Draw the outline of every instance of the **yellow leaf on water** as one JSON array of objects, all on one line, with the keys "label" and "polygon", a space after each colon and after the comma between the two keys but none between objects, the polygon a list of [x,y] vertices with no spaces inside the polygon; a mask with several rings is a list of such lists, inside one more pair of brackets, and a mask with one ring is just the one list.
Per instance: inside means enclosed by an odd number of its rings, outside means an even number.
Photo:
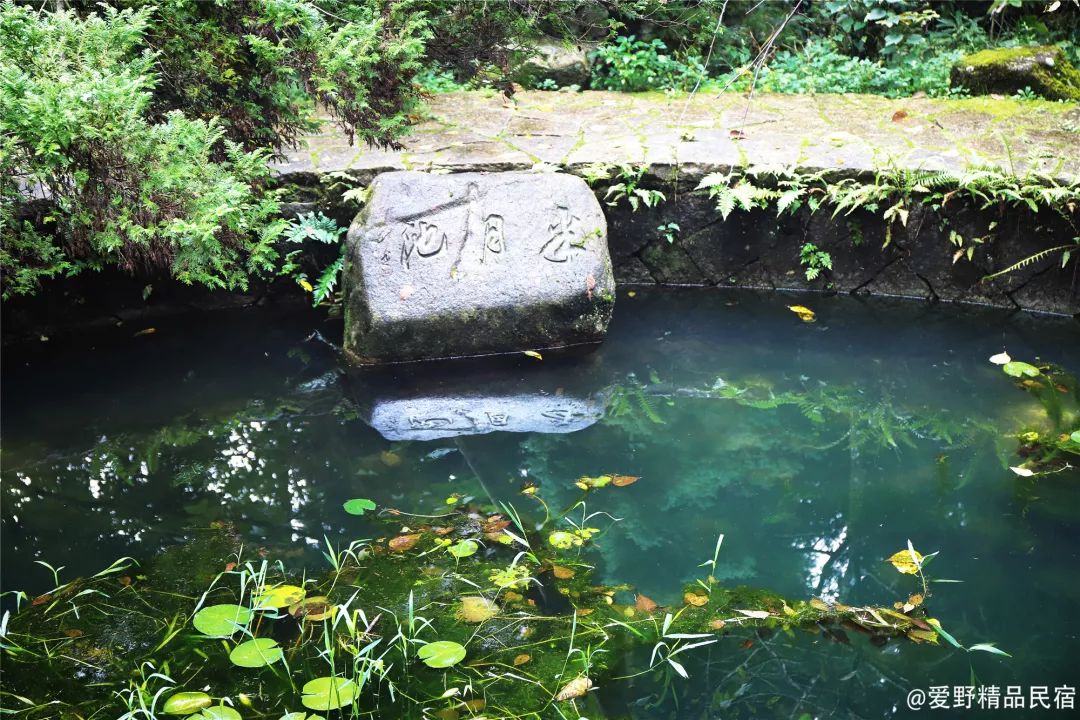
[{"label": "yellow leaf on water", "polygon": [[527,654],[518,654],[513,660],[513,666],[519,666],[527,663],[531,660],[531,656]]},{"label": "yellow leaf on water", "polygon": [[531,350],[523,351],[521,353],[527,356],[538,360],[542,360],[543,358],[539,352]]},{"label": "yellow leaf on water", "polygon": [[156,333],[156,328],[151,327],[138,331],[134,336],[136,337],[148,335]]},{"label": "yellow leaf on water", "polygon": [[299,284],[305,291],[309,292],[313,292],[314,288],[311,283],[304,279],[299,280]]},{"label": "yellow leaf on water", "polygon": [[912,556],[912,551],[906,549],[898,552],[889,557],[887,561],[893,565],[898,571],[904,574],[917,574],[919,570],[919,565],[922,561],[923,557],[918,551],[914,551],[914,560]]},{"label": "yellow leaf on water", "polygon": [[584,676],[580,676],[566,684],[555,697],[555,701],[564,701],[584,696],[593,683],[590,679]]},{"label": "yellow leaf on water", "polygon": [[938,635],[934,631],[920,630],[916,629],[907,631],[907,636],[916,643],[929,642],[934,644],[938,644]]},{"label": "yellow leaf on water", "polygon": [[554,565],[552,569],[554,576],[559,579],[569,579],[575,577],[575,571],[564,566]]},{"label": "yellow leaf on water", "polygon": [[700,607],[706,605],[709,600],[708,596],[699,594],[692,592],[686,592],[684,595],[684,601],[689,605],[696,607]]},{"label": "yellow leaf on water", "polygon": [[794,305],[790,306],[787,306],[789,310],[796,314],[802,322],[811,323],[816,320],[816,314],[810,309],[804,306],[798,305]]},{"label": "yellow leaf on water", "polygon": [[462,598],[459,606],[455,613],[455,617],[462,621],[470,623],[482,623],[498,614],[498,606],[490,600],[481,596],[468,596]]}]

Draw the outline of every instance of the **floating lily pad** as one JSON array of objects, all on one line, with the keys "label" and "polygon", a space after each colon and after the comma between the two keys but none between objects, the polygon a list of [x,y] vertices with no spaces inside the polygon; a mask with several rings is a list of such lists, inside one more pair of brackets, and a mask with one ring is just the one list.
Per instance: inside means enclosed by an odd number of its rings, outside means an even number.
[{"label": "floating lily pad", "polygon": [[355,498],[347,501],[342,505],[346,512],[353,515],[362,516],[368,511],[376,509],[376,504],[369,499],[363,498]]},{"label": "floating lily pad", "polygon": [[190,716],[187,720],[242,720],[240,714],[233,708],[223,705],[215,705],[217,706],[208,707],[198,714]]},{"label": "floating lily pad", "polygon": [[279,718],[279,720],[325,720],[324,716],[307,713],[301,711],[299,712],[295,712],[287,713]]},{"label": "floating lily pad", "polygon": [[455,665],[466,657],[466,649],[461,644],[451,641],[436,641],[423,646],[418,650],[418,657],[428,666],[434,668],[447,668]]},{"label": "floating lily pad", "polygon": [[566,550],[571,548],[576,544],[580,544],[580,540],[571,533],[564,531],[555,531],[550,534],[548,540],[549,544],[558,549]]},{"label": "floating lily pad", "polygon": [[286,585],[264,586],[261,591],[254,595],[253,602],[257,610],[277,609],[288,607],[301,601],[306,596],[306,591],[297,585]]},{"label": "floating lily pad", "polygon": [[466,539],[458,542],[448,547],[447,551],[456,558],[460,559],[471,556],[477,552],[479,546],[474,540]]},{"label": "floating lily pad", "polygon": [[290,606],[289,611],[292,616],[303,621],[320,621],[334,617],[337,611],[337,606],[332,603],[329,598],[322,596],[314,596],[305,599],[299,603]]},{"label": "floating lily pad", "polygon": [[309,709],[326,711],[340,708],[351,704],[358,694],[359,689],[356,683],[350,679],[333,676],[325,676],[310,681],[302,687],[302,704]]},{"label": "floating lily pad", "polygon": [[162,708],[163,714],[176,715],[189,715],[209,706],[213,703],[212,698],[204,692],[180,692],[169,697],[165,702]]},{"label": "floating lily pad", "polygon": [[229,658],[232,663],[238,666],[248,668],[257,668],[272,664],[282,659],[283,653],[277,642],[269,638],[258,638],[238,644],[230,653]]},{"label": "floating lily pad", "polygon": [[456,618],[465,622],[472,623],[481,623],[495,616],[499,610],[498,606],[490,600],[481,596],[466,596],[461,599],[461,603],[455,613]]},{"label": "floating lily pad", "polygon": [[1013,377],[1019,377],[1024,376],[1031,377],[1035,377],[1041,374],[1038,368],[1028,363],[1020,361],[1013,361],[1003,364],[1002,368],[1005,373]]},{"label": "floating lily pad", "polygon": [[249,608],[233,604],[219,604],[203,608],[193,617],[193,625],[199,632],[211,637],[228,637],[232,635],[239,629],[247,625],[252,618],[252,613]]}]

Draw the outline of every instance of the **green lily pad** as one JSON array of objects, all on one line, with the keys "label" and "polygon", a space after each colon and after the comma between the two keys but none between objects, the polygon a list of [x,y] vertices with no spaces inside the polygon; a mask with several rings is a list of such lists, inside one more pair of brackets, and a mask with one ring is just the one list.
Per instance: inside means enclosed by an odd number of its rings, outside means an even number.
[{"label": "green lily pad", "polygon": [[257,668],[272,664],[282,659],[283,653],[277,642],[269,638],[258,638],[238,644],[230,653],[229,658],[232,663],[238,666],[248,668]]},{"label": "green lily pad", "polygon": [[208,707],[198,714],[190,716],[187,720],[242,720],[241,715],[234,709],[228,706],[222,705],[215,705],[217,706]]},{"label": "green lily pad", "polygon": [[279,718],[279,720],[326,720],[322,715],[311,714],[300,711],[301,712],[295,712],[287,713]]},{"label": "green lily pad", "polygon": [[211,637],[228,637],[232,635],[239,629],[247,625],[253,617],[250,608],[232,604],[219,604],[205,607],[198,612],[193,619],[193,625],[199,632]]},{"label": "green lily pad", "polygon": [[575,536],[569,532],[563,531],[556,531],[549,534],[548,542],[555,548],[564,550],[572,548],[575,544]]},{"label": "green lily pad", "polygon": [[418,652],[418,657],[428,666],[434,668],[447,668],[455,665],[466,657],[466,649],[461,644],[451,641],[436,641],[422,646]]},{"label": "green lily pad", "polygon": [[1040,370],[1036,367],[1028,363],[1020,361],[1011,361],[1003,365],[1002,368],[1005,373],[1013,377],[1022,377],[1020,376],[1034,377],[1040,375]]},{"label": "green lily pad", "polygon": [[447,548],[448,553],[454,557],[460,559],[471,556],[477,552],[479,546],[475,540],[467,539],[458,542],[452,545]]},{"label": "green lily pad", "polygon": [[277,609],[288,607],[301,601],[306,596],[306,589],[293,585],[284,584],[272,586],[265,586],[253,596],[254,609],[261,610]]},{"label": "green lily pad", "polygon": [[360,691],[355,682],[349,679],[333,676],[325,676],[310,681],[302,687],[302,704],[309,709],[326,711],[340,708],[352,703]]},{"label": "green lily pad", "polygon": [[1080,430],[1071,433],[1070,437],[1073,442],[1080,444]]},{"label": "green lily pad", "polygon": [[189,715],[209,706],[213,703],[212,698],[204,692],[180,692],[169,697],[165,702],[162,708],[163,714],[176,715]]},{"label": "green lily pad", "polygon": [[376,509],[376,504],[369,499],[363,498],[355,498],[349,500],[343,504],[343,508],[347,513],[360,516],[365,514],[367,511]]}]

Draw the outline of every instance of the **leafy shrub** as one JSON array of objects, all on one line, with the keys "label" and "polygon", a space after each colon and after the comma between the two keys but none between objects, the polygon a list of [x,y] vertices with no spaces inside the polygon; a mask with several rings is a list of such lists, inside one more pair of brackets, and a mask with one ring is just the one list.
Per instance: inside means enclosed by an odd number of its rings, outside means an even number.
[{"label": "leafy shrub", "polygon": [[271,219],[279,207],[275,199],[260,190],[268,171],[265,152],[247,152],[226,138],[219,123],[188,118],[178,112],[167,113],[157,124],[147,118],[154,87],[153,54],[140,48],[150,19],[149,10],[105,10],[82,19],[72,12],[38,14],[9,3],[0,7],[0,126],[4,139],[0,162],[0,270],[3,274],[4,297],[33,292],[44,278],[112,265],[131,271],[166,267],[180,281],[227,288],[246,287],[249,273],[268,270],[277,256],[272,244],[281,226]]},{"label": "leafy shrub", "polygon": [[637,40],[632,36],[618,37],[614,42],[600,46],[594,53],[593,89],[617,90],[635,92],[655,89],[672,90],[689,89],[707,77],[706,69],[698,56],[689,56],[684,60],[680,60],[667,53],[667,46],[658,38],[648,42]]}]

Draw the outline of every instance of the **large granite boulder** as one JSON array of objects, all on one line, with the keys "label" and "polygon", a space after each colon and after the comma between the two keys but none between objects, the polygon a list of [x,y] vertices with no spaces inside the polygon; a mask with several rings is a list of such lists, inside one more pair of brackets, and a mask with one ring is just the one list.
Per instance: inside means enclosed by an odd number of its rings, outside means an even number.
[{"label": "large granite boulder", "polygon": [[517,65],[512,76],[513,80],[529,87],[536,87],[544,81],[550,81],[562,88],[576,85],[582,88],[588,88],[591,79],[592,65],[589,54],[591,47],[584,45],[569,45],[554,39],[547,39],[539,42],[530,48],[531,53]]},{"label": "large granite boulder", "polygon": [[1080,71],[1074,68],[1060,49],[1054,46],[988,49],[961,58],[955,62],[951,70],[950,80],[952,87],[964,87],[976,94],[986,94],[997,93],[1010,95],[1027,88],[1045,98],[1061,100],[1080,101]]},{"label": "large granite boulder", "polygon": [[393,172],[380,175],[372,185],[368,203],[352,224],[347,237],[345,329],[344,350],[349,361],[366,364],[501,353],[592,343],[602,340],[613,311],[614,289],[605,218],[593,193],[580,178],[562,174],[515,172],[436,175],[419,172]]}]

